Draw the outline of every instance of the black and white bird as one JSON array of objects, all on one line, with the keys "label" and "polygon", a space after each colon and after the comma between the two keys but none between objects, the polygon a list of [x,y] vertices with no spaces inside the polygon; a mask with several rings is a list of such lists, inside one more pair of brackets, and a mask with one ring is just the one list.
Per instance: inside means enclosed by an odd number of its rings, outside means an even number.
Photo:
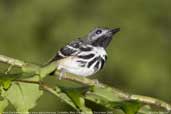
[{"label": "black and white bird", "polygon": [[56,55],[50,62],[58,61],[57,62],[57,69],[61,71],[61,76],[65,73],[67,72],[75,75],[82,76],[87,77],[85,76],[90,76],[94,74],[98,71],[103,68],[104,64],[105,63],[107,59],[107,55],[106,50],[105,50],[111,41],[112,40],[112,36],[120,30],[119,28],[114,29],[104,28],[96,28],[94,29],[88,33],[88,35],[82,38],[77,39],[68,44],[59,50]]}]

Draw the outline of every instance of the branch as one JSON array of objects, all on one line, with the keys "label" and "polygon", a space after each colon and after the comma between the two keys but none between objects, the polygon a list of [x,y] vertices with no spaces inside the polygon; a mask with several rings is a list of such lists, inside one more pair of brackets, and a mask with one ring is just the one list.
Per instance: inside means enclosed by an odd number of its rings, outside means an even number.
[{"label": "branch", "polygon": [[[154,98],[145,96],[129,94],[121,91],[113,87],[108,86],[104,84],[100,83],[97,84],[97,81],[91,80],[87,78],[81,77],[71,75],[67,75],[62,78],[64,79],[69,80],[81,83],[82,84],[90,85],[98,87],[107,89],[108,88],[112,90],[113,95],[116,95],[121,98],[125,100],[136,100],[142,103],[151,105],[163,108],[167,110],[167,111],[171,111],[171,105],[161,100]],[[26,64],[30,64],[19,60],[8,57],[1,55],[0,56],[0,62],[1,62],[15,66],[23,68]],[[53,70],[55,69],[53,68],[57,66],[55,65],[54,64],[53,62],[51,66],[51,64],[45,67],[43,67],[40,73],[41,76],[42,74],[45,78],[45,75],[49,75],[47,74]],[[55,94],[51,91],[52,90],[46,87],[48,86],[43,86],[41,85],[45,90],[50,91],[48,92]],[[26,67],[31,69],[34,66],[30,65],[32,66],[28,66]],[[35,66],[40,67],[40,66],[35,65]],[[59,74],[59,72],[56,73]],[[23,72],[25,72],[24,70]],[[63,100],[65,100],[64,98]]]},{"label": "branch", "polygon": [[13,66],[22,67],[26,64],[24,63],[26,62],[15,59],[2,55],[0,55],[0,62],[12,65]]},{"label": "branch", "polygon": [[171,110],[171,105],[161,100],[151,97],[140,95],[138,95],[126,93],[120,90],[113,87],[111,87],[101,83],[97,83],[97,81],[95,80],[89,80],[91,79],[75,76],[70,75],[66,75],[62,78],[64,79],[73,81],[88,85],[97,86],[102,88],[111,89],[113,93],[114,94],[121,98],[121,99],[128,100],[135,100],[145,104],[151,105],[163,108],[170,112]]}]

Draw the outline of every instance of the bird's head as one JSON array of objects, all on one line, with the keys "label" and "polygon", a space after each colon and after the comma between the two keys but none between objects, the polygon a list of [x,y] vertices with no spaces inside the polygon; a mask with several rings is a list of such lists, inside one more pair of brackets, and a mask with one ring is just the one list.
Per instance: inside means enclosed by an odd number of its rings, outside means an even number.
[{"label": "bird's head", "polygon": [[88,35],[86,39],[84,40],[89,44],[95,46],[106,48],[108,46],[112,39],[112,36],[119,31],[120,31],[120,28],[111,29],[107,28],[98,28],[100,27],[93,29]]}]

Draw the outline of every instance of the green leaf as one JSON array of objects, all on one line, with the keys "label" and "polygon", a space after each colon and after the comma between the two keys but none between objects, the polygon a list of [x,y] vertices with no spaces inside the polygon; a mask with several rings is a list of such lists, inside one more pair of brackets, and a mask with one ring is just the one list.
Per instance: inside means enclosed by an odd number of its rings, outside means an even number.
[{"label": "green leaf", "polygon": [[22,71],[26,73],[30,73],[37,74],[37,73],[40,69],[40,67],[36,65],[32,64],[26,64],[26,65],[22,67]]},{"label": "green leaf", "polygon": [[0,113],[3,113],[4,109],[8,106],[8,102],[7,99],[2,99],[4,100],[0,100]]},{"label": "green leaf", "polygon": [[118,94],[114,94],[111,88],[106,88],[94,87],[93,86],[92,91],[87,92],[85,96],[86,99],[101,105],[105,107],[110,109],[117,108],[118,108],[118,102],[122,102],[123,100],[118,96],[116,95]]},{"label": "green leaf", "polygon": [[7,88],[8,90],[11,85],[11,80],[7,80],[5,81],[4,81],[2,85],[3,85],[3,89],[7,90]]},{"label": "green leaf", "polygon": [[86,88],[81,88],[83,89],[77,88],[79,89],[75,88],[76,89],[71,88],[70,90],[68,89],[69,90],[64,90],[74,103],[78,108],[79,106],[79,108],[82,112],[89,113],[91,114],[92,112],[92,110],[87,107],[86,108],[85,101],[85,100],[83,96],[83,93],[88,90],[87,86]]},{"label": "green leaf", "polygon": [[9,101],[15,108],[18,112],[27,112],[36,105],[37,102],[36,102],[38,99],[43,93],[40,89],[39,91],[39,85],[34,84],[22,83],[13,83],[11,87],[8,91],[4,91],[2,94],[2,96],[8,99]]},{"label": "green leaf", "polygon": [[85,106],[84,105],[85,101],[84,100],[81,96],[79,92],[75,91],[67,91],[67,93],[75,104],[81,109]]},{"label": "green leaf", "polygon": [[97,96],[101,97],[109,101],[113,101],[117,102],[118,101],[122,101],[122,99],[116,94],[114,94],[111,88],[102,88],[94,86],[92,92],[94,94]]},{"label": "green leaf", "polygon": [[[73,109],[78,110],[77,106],[74,104],[70,98],[71,97],[67,97],[69,96],[65,93],[60,91],[62,90],[58,87],[56,87],[56,91],[55,91],[54,95],[65,101],[65,102],[71,106],[73,107],[71,108],[75,108]],[[52,91],[51,93],[53,93]]]},{"label": "green leaf", "polygon": [[1,85],[4,90],[8,90],[10,87],[12,83],[12,81],[16,80],[17,79],[23,79],[28,78],[33,76],[33,74],[29,73],[19,73],[15,74],[0,74],[0,87]]},{"label": "green leaf", "polygon": [[31,73],[39,75],[41,79],[45,78],[45,77],[56,69],[56,67],[57,63],[55,62],[50,63],[52,64],[48,64],[45,66],[41,67],[37,65],[31,64],[26,64],[23,68],[22,66],[22,71],[26,73]]},{"label": "green leaf", "polygon": [[118,103],[119,107],[127,114],[136,114],[142,105],[142,104],[137,101],[125,101]]},{"label": "green leaf", "polygon": [[[138,112],[141,114],[147,114],[152,112],[156,112],[157,114],[157,111],[153,109],[152,108],[152,107],[148,105],[143,105],[145,106],[142,106]],[[160,113],[159,111],[158,113]],[[169,114],[169,113],[168,112],[168,114]]]},{"label": "green leaf", "polygon": [[91,91],[87,92],[85,97],[87,98],[85,99],[92,101],[105,107],[111,109],[119,109],[123,110],[126,114],[136,114],[141,106],[141,104],[139,102],[135,101],[125,101],[118,96],[116,95],[118,94],[114,94],[111,88],[103,88],[95,87],[94,86],[93,91]]},{"label": "green leaf", "polygon": [[47,65],[43,67],[42,66],[39,72],[39,74],[42,79],[46,77],[46,76],[54,71],[55,71],[57,64],[56,60],[55,62],[51,62],[53,63]]},{"label": "green leaf", "polygon": [[123,110],[126,114],[136,114],[141,106],[142,106],[139,102],[135,101],[125,101],[115,94],[113,92],[111,88],[104,88],[94,87],[93,91],[87,92],[86,95],[86,99],[87,99],[103,106],[110,109],[119,109]]},{"label": "green leaf", "polygon": [[2,88],[6,90],[10,88],[12,80],[14,80],[18,78],[19,78],[19,74],[0,74],[0,86],[2,86]]}]

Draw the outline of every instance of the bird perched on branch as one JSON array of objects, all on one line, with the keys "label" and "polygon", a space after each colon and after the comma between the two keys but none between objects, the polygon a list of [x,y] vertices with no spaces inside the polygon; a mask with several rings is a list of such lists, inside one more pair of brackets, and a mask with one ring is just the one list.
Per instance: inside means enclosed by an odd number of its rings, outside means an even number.
[{"label": "bird perched on branch", "polygon": [[67,72],[73,74],[80,76],[90,76],[94,74],[98,71],[103,68],[104,64],[105,63],[107,59],[107,55],[106,50],[105,50],[111,41],[112,40],[112,36],[120,30],[119,28],[114,29],[104,28],[95,28],[86,35],[85,37],[77,39],[68,44],[59,50],[56,55],[50,62],[58,61],[57,62],[57,69],[61,71],[60,79],[63,75],[63,74]]}]

